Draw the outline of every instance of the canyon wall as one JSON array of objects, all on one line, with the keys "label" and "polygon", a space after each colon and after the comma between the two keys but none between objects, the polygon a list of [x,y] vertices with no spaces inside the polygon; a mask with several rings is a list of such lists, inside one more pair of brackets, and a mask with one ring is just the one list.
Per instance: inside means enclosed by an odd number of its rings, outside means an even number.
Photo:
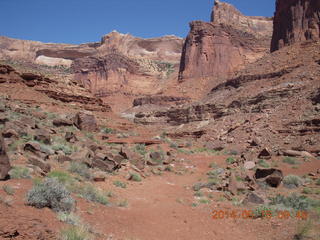
[{"label": "canyon wall", "polygon": [[276,0],[276,11],[274,19],[274,28],[271,46],[271,52],[278,50],[283,47],[297,42],[301,42],[307,40],[315,40],[320,39],[320,1],[316,0]]}]

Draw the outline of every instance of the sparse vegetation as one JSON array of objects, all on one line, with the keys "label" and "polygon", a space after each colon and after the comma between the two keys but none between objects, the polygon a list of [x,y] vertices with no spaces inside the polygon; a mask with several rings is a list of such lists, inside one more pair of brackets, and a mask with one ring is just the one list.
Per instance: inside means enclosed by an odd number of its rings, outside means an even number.
[{"label": "sparse vegetation", "polygon": [[291,165],[296,165],[300,163],[296,158],[290,157],[285,157],[283,160],[283,162]]},{"label": "sparse vegetation", "polygon": [[297,230],[297,232],[294,237],[294,240],[300,240],[309,239],[309,234],[312,228],[312,223],[310,219],[306,221],[299,224]]},{"label": "sparse vegetation", "polygon": [[73,192],[77,194],[81,197],[89,201],[99,203],[104,205],[108,205],[109,203],[108,197],[103,193],[92,185],[91,184],[87,184],[83,185],[77,184],[79,185],[74,185],[72,188]]},{"label": "sparse vegetation", "polygon": [[141,174],[135,173],[130,173],[130,175],[129,179],[136,182],[141,182],[142,180],[142,179],[140,175]]},{"label": "sparse vegetation", "polygon": [[269,168],[270,166],[265,160],[261,159],[260,159],[257,164],[261,167],[265,168]]},{"label": "sparse vegetation", "polygon": [[314,191],[310,188],[303,188],[302,193],[305,194],[312,194],[313,192]]},{"label": "sparse vegetation", "polygon": [[27,193],[27,204],[33,206],[37,208],[41,208],[48,207],[58,212],[69,212],[73,209],[75,201],[71,196],[70,192],[60,182],[54,178],[47,178],[41,183],[34,185],[32,189]]},{"label": "sparse vegetation", "polygon": [[136,146],[135,144],[134,151],[138,153],[139,153],[139,154],[144,156],[147,152],[146,149],[145,144],[137,144]]},{"label": "sparse vegetation", "polygon": [[228,157],[226,160],[227,164],[232,164],[236,162],[236,160],[232,157]]},{"label": "sparse vegetation", "polygon": [[52,171],[46,176],[49,178],[56,178],[59,182],[64,184],[69,183],[71,183],[74,179],[67,173],[62,171],[54,170],[56,171]]},{"label": "sparse vegetation", "polygon": [[79,226],[74,226],[70,227],[61,231],[60,235],[62,240],[90,240],[91,238],[89,233],[87,229],[83,226],[77,227]]},{"label": "sparse vegetation", "polygon": [[30,170],[28,168],[20,166],[14,166],[10,171],[9,173],[10,177],[10,178],[15,179],[26,179],[31,178],[30,174]]},{"label": "sparse vegetation", "polygon": [[127,187],[126,183],[122,182],[118,180],[114,181],[113,183],[116,187],[125,188]]},{"label": "sparse vegetation", "polygon": [[11,186],[7,185],[3,185],[3,187],[2,188],[5,193],[9,195],[14,195],[15,191]]},{"label": "sparse vegetation", "polygon": [[102,133],[109,134],[115,133],[115,130],[111,128],[105,127],[104,126],[101,130]]},{"label": "sparse vegetation", "polygon": [[71,162],[68,170],[69,172],[77,174],[82,177],[89,180],[90,178],[91,180],[91,176],[90,169],[83,163],[75,162]]},{"label": "sparse vegetation", "polygon": [[128,202],[125,198],[125,200],[123,200],[118,203],[118,207],[127,207],[128,206]]},{"label": "sparse vegetation", "polygon": [[285,177],[284,177],[283,181],[284,185],[290,188],[291,187],[298,187],[302,185],[303,183],[303,179],[298,176],[294,175],[289,175]]}]

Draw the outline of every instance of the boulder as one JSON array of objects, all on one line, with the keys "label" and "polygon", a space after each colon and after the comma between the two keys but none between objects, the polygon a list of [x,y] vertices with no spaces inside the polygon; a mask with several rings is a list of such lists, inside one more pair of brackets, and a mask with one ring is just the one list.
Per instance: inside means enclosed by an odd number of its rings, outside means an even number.
[{"label": "boulder", "polygon": [[95,168],[99,169],[106,172],[112,172],[117,169],[117,167],[118,165],[113,161],[107,159],[103,160],[100,159],[95,157],[92,162],[92,167]]},{"label": "boulder", "polygon": [[95,116],[93,114],[85,112],[80,112],[78,113],[77,113],[74,119],[74,123],[77,128],[81,130],[89,131],[93,131],[93,132],[97,130],[98,128],[98,127]]},{"label": "boulder", "polygon": [[272,153],[271,152],[268,148],[265,148],[259,153],[258,158],[263,159],[270,159],[272,157]]},{"label": "boulder", "polygon": [[313,158],[313,155],[310,153],[306,151],[302,151],[288,150],[284,150],[283,153],[283,155],[287,156],[296,157],[302,157]]},{"label": "boulder", "polygon": [[264,181],[269,185],[272,187],[278,187],[281,183],[283,179],[283,174],[281,170],[273,168],[266,169],[262,169],[258,168],[255,173],[254,177],[255,179],[260,181]]},{"label": "boulder", "polygon": [[19,138],[19,134],[13,129],[4,129],[2,133],[2,136],[5,138],[14,138],[18,139]]},{"label": "boulder", "polygon": [[252,169],[256,166],[255,162],[251,161],[246,161],[244,164],[244,168],[247,170],[251,170]]},{"label": "boulder", "polygon": [[36,129],[34,133],[34,139],[37,141],[41,142],[45,144],[51,144],[51,138],[50,134],[47,130],[43,129]]},{"label": "boulder", "polygon": [[119,153],[120,155],[124,157],[124,159],[130,160],[129,161],[130,163],[136,166],[139,170],[143,170],[145,167],[145,161],[140,154],[137,153],[133,151],[126,147],[123,147]]},{"label": "boulder", "polygon": [[57,118],[59,119],[54,119],[52,122],[53,125],[57,127],[66,126],[71,126],[73,125],[73,121],[71,119],[63,118]]},{"label": "boulder", "polygon": [[0,134],[0,180],[4,180],[8,178],[9,175],[8,174],[11,168],[11,167],[8,156],[6,152],[4,140],[2,136]]},{"label": "boulder", "polygon": [[243,204],[253,203],[254,204],[263,204],[265,203],[265,199],[257,193],[255,192],[251,192],[249,193],[248,193],[243,201]]}]

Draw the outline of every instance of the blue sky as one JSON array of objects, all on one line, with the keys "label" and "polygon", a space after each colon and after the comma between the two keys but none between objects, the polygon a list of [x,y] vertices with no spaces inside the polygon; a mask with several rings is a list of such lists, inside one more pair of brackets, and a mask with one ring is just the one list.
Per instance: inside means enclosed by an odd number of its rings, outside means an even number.
[{"label": "blue sky", "polygon": [[[195,20],[200,20],[209,21],[213,0],[0,0],[0,35],[15,38],[41,41],[46,42],[82,43],[100,41],[101,36],[114,30],[124,33],[129,33],[135,36],[147,38],[165,35],[176,35],[184,38],[189,30],[189,22]],[[234,5],[242,12],[247,15],[256,16],[272,16],[275,8],[275,0],[225,0]]]}]

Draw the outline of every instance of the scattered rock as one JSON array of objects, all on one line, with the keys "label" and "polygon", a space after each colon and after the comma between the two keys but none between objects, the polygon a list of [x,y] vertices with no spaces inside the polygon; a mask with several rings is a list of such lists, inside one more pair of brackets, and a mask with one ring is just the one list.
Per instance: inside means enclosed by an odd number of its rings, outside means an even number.
[{"label": "scattered rock", "polygon": [[35,153],[36,153],[41,151],[41,147],[39,143],[30,141],[31,142],[27,142],[24,147],[24,151],[29,151]]},{"label": "scattered rock", "polygon": [[93,175],[93,181],[98,182],[104,182],[106,178],[106,176],[105,172],[99,171],[98,172],[94,172]]},{"label": "scattered rock", "polygon": [[13,129],[4,129],[2,133],[2,136],[5,138],[13,138],[13,137],[17,139],[18,137],[19,139],[19,134]]},{"label": "scattered rock", "polygon": [[89,167],[92,167],[93,163],[92,160],[94,156],[94,154],[90,149],[86,148],[83,149],[72,154],[71,154],[70,158],[74,161],[81,162],[85,164]]},{"label": "scattered rock", "polygon": [[264,198],[255,192],[249,192],[243,201],[244,204],[252,203],[257,204],[264,204],[265,202]]},{"label": "scattered rock", "polygon": [[103,171],[108,172],[112,172],[117,169],[117,167],[118,165],[113,161],[107,159],[103,160],[100,159],[95,157],[92,162],[92,167],[97,168]]},{"label": "scattered rock", "polygon": [[6,115],[2,114],[0,114],[0,124],[4,124],[9,121],[9,120]]},{"label": "scattered rock", "polygon": [[77,113],[74,119],[74,123],[77,128],[81,130],[90,131],[96,131],[98,128],[96,120],[94,115],[88,113],[82,112],[78,112],[80,113]]},{"label": "scattered rock", "polygon": [[36,157],[30,157],[28,161],[31,164],[38,167],[45,173],[49,173],[51,169],[51,168],[50,164],[47,163],[41,159],[40,159]]},{"label": "scattered rock", "polygon": [[72,161],[72,158],[68,156],[62,155],[61,155],[57,157],[57,160],[59,163],[70,162]]},{"label": "scattered rock", "polygon": [[246,188],[246,186],[241,182],[237,181],[235,174],[232,171],[230,178],[229,177],[228,191],[234,195],[237,195],[239,190],[240,191],[247,189]]},{"label": "scattered rock", "polygon": [[244,168],[247,170],[251,170],[252,169],[256,166],[255,162],[251,161],[246,161],[244,164]]},{"label": "scattered rock", "polygon": [[51,144],[51,138],[50,134],[47,130],[41,129],[37,129],[34,134],[34,139],[37,141],[41,142],[45,144]]},{"label": "scattered rock", "polygon": [[4,180],[8,178],[9,175],[8,174],[11,168],[11,167],[8,156],[5,149],[5,145],[3,137],[0,134],[0,180]]},{"label": "scattered rock", "polygon": [[65,136],[65,140],[68,142],[73,143],[77,141],[77,139],[74,133],[72,132],[66,132]]},{"label": "scattered rock", "polygon": [[73,125],[73,121],[71,119],[63,118],[57,118],[59,119],[54,119],[52,123],[53,125],[57,127],[66,126],[71,126]]},{"label": "scattered rock", "polygon": [[270,150],[267,148],[265,148],[259,153],[258,158],[263,159],[270,159],[272,155]]}]

